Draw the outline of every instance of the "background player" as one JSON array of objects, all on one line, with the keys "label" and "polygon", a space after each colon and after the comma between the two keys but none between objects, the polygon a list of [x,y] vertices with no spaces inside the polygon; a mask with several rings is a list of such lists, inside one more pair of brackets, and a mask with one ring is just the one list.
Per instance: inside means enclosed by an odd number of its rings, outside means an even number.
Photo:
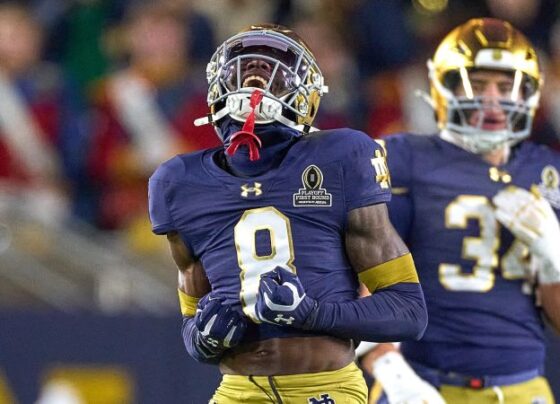
[{"label": "background player", "polygon": [[[395,197],[390,205],[390,217],[414,255],[424,289],[431,322],[422,341],[401,344],[402,354],[422,378],[437,387],[448,402],[552,403],[553,399],[546,380],[542,376],[544,359],[543,312],[554,327],[560,329],[560,232],[556,215],[560,206],[559,174],[560,158],[555,152],[527,141],[539,99],[541,78],[537,56],[528,40],[507,22],[493,19],[474,19],[456,28],[444,38],[429,64],[432,101],[441,131],[438,136],[396,135],[386,139],[389,166],[392,174]],[[390,402],[400,402],[423,398],[430,402],[440,402],[436,392],[414,374],[394,349],[385,345],[363,359],[384,386]],[[398,375],[410,382],[396,384]]]},{"label": "background player", "polygon": [[[382,148],[363,133],[350,130],[334,130],[307,134],[326,87],[313,55],[297,35],[281,26],[254,26],[222,43],[207,66],[210,114],[207,120],[213,123],[225,147],[176,157],[160,166],[149,182],[150,215],[155,234],[166,234],[179,269],[179,286],[184,318],[183,335],[188,352],[197,360],[219,364],[224,377],[213,399],[218,403],[282,401],[297,400],[311,403],[366,402],[367,391],[360,370],[353,364],[354,341],[416,339],[421,336],[427,322],[423,297],[410,254],[390,223],[385,204],[390,198],[389,177]],[[374,293],[368,298],[357,299],[358,277]]]}]

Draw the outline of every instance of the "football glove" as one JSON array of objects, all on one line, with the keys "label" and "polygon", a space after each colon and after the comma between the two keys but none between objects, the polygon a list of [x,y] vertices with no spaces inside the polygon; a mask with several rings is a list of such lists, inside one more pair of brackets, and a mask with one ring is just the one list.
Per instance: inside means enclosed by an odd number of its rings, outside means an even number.
[{"label": "football glove", "polygon": [[219,297],[208,294],[199,301],[194,319],[195,324],[198,331],[195,336],[195,345],[200,354],[207,358],[217,357],[227,349],[237,345],[241,340],[245,332],[247,325],[246,318],[241,311],[241,309],[224,303],[225,299],[223,297]]},{"label": "football glove", "polygon": [[434,387],[419,377],[398,352],[391,351],[382,355],[374,362],[372,372],[373,375],[383,388],[390,404],[445,404],[445,400]]},{"label": "football glove", "polygon": [[317,302],[313,299],[306,295],[305,291],[297,275],[281,267],[276,267],[275,269],[262,275],[260,281],[256,304],[256,313],[260,321],[266,322],[282,326],[290,326],[300,328],[306,328],[306,321],[317,306]]},{"label": "football glove", "polygon": [[560,282],[560,228],[556,214],[547,200],[541,196],[536,187],[529,191],[518,187],[510,186],[499,192],[493,199],[496,208],[495,212],[497,220],[508,229],[517,238],[527,245],[535,262],[540,284],[546,284]]}]

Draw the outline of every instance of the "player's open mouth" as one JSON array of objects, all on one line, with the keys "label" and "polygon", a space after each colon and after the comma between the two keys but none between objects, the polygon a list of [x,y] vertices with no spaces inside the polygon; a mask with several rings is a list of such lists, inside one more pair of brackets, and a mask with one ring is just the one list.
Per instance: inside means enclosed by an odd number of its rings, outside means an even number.
[{"label": "player's open mouth", "polygon": [[245,87],[253,87],[263,89],[267,87],[268,83],[268,81],[262,77],[257,75],[250,75],[243,80],[242,86]]},{"label": "player's open mouth", "polygon": [[485,118],[482,124],[482,128],[486,130],[500,130],[505,128],[506,126],[506,120],[504,119],[490,118]]}]

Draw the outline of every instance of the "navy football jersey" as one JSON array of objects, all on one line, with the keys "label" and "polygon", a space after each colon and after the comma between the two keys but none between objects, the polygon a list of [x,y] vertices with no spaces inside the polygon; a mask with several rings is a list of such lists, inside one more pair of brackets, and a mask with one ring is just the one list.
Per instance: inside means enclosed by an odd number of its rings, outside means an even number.
[{"label": "navy football jersey", "polygon": [[250,327],[246,340],[257,340],[303,334],[295,328],[256,323],[255,305],[260,275],[279,266],[297,273],[308,295],[320,301],[342,301],[355,298],[358,282],[345,254],[344,239],[345,227],[348,211],[364,206],[387,202],[391,197],[385,160],[382,148],[365,134],[347,129],[340,129],[315,133],[298,138],[277,168],[259,176],[244,178],[233,176],[216,164],[216,156],[220,149],[214,149],[178,156],[161,165],[152,176],[149,183],[149,209],[153,230],[157,235],[176,230],[196,258],[201,261],[214,293],[225,297],[228,304],[241,304],[244,312],[256,325]]},{"label": "navy football jersey", "polygon": [[526,142],[513,149],[508,163],[499,167],[493,167],[477,156],[435,136],[397,135],[386,138],[387,157],[394,195],[389,207],[392,222],[408,245],[413,255],[424,292],[429,316],[428,328],[421,342],[404,342],[401,349],[407,358],[430,367],[471,375],[509,374],[542,367],[544,358],[543,324],[531,287],[524,281],[528,255],[528,249],[496,220],[491,198],[499,191],[509,185],[530,189],[535,184],[558,212],[560,200],[558,186],[559,155],[545,147]]}]

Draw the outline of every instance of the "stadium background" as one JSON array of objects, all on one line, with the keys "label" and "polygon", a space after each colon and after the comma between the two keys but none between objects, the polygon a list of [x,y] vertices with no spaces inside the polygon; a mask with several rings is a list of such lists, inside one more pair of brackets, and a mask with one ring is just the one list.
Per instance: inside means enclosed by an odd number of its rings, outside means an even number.
[{"label": "stadium background", "polygon": [[[542,57],[546,80],[542,107],[535,124],[533,139],[559,149],[560,113],[560,5],[554,0],[335,0],[32,0],[0,3],[0,119],[22,125],[34,121],[35,133],[50,140],[27,144],[11,155],[0,143],[0,404],[44,404],[205,403],[220,379],[215,368],[193,362],[185,352],[179,335],[180,319],[176,297],[176,273],[163,241],[150,234],[145,208],[145,182],[151,171],[165,156],[217,143],[211,128],[193,129],[191,119],[204,115],[205,64],[219,42],[253,22],[278,22],[295,28],[315,52],[331,90],[322,103],[317,123],[320,128],[347,126],[361,129],[375,137],[402,130],[432,133],[435,127],[429,108],[414,92],[427,89],[425,62],[440,39],[450,28],[474,16],[493,16],[508,19],[531,38]],[[136,97],[144,103],[132,109],[132,123],[126,119],[113,92],[123,78],[138,80]],[[550,334],[547,374],[560,401],[560,339]],[[20,174],[42,155],[50,155],[62,167],[60,171]],[[143,132],[134,123],[156,128],[154,142],[167,144],[169,149],[153,155],[154,143],[138,141]],[[1,115],[11,104],[3,102],[10,87],[24,95],[16,103],[25,113],[12,116]],[[1,144],[10,130],[0,123]],[[146,116],[156,116],[157,124],[146,121]],[[21,168],[5,162],[19,159]],[[28,151],[41,145],[38,155]]]}]

